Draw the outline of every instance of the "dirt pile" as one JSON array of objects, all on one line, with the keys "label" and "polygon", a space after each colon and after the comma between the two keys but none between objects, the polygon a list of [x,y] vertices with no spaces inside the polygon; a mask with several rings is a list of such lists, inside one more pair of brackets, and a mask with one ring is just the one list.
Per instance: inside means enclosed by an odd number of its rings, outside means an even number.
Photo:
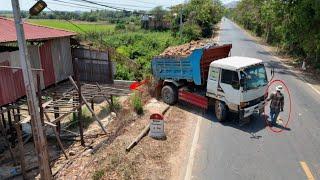
[{"label": "dirt pile", "polygon": [[218,43],[211,41],[213,40],[200,40],[196,41],[192,41],[189,43],[184,44],[177,46],[168,47],[168,48],[164,50],[165,51],[158,56],[164,57],[169,56],[187,56],[191,54],[193,50],[200,48],[202,48],[206,46],[216,46],[217,44]]}]

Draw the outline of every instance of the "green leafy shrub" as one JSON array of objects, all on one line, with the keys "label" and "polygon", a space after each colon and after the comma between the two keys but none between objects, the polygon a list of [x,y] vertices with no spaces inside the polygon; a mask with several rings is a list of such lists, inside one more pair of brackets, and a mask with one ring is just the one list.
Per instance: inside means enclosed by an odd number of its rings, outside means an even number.
[{"label": "green leafy shrub", "polygon": [[141,97],[138,93],[134,93],[132,97],[132,104],[136,113],[140,115],[141,114],[143,114],[143,106],[142,102]]},{"label": "green leafy shrub", "polygon": [[151,61],[153,57],[158,55],[166,49],[167,47],[175,45],[181,44],[185,41],[179,39],[172,36],[170,32],[153,32],[140,30],[137,32],[130,32],[118,34],[114,34],[109,36],[105,36],[104,40],[106,44],[115,48],[118,53],[128,58],[133,60],[135,62],[127,62],[136,64],[136,69],[132,69],[125,64],[117,62],[116,67],[115,79],[134,80],[139,80],[144,79],[146,75],[151,74]]},{"label": "green leafy shrub", "polygon": [[121,30],[125,30],[126,28],[125,24],[122,22],[120,22],[116,24],[115,29],[117,31]]},{"label": "green leafy shrub", "polygon": [[93,180],[99,180],[103,178],[101,177],[103,177],[105,173],[103,169],[97,171],[95,171],[92,177]]},{"label": "green leafy shrub", "polygon": [[188,23],[184,25],[182,33],[183,37],[188,41],[195,40],[197,40],[202,37],[201,36],[202,31],[200,26],[196,24],[194,24]]},{"label": "green leafy shrub", "polygon": [[112,99],[113,105],[110,105],[109,110],[110,111],[119,111],[122,107],[119,101],[118,97],[113,97]]},{"label": "green leafy shrub", "polygon": [[[83,125],[84,128],[86,128],[94,121],[92,117],[92,114],[90,112],[87,107],[82,107],[82,111],[81,118]],[[78,113],[73,113],[71,120],[69,123],[69,125],[67,125],[69,129],[72,129],[78,127]]]}]

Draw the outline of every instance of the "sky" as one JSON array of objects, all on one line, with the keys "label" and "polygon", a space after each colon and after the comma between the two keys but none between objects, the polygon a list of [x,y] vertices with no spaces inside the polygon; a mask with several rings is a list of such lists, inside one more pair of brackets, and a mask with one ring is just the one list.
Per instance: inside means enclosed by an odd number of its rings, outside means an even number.
[{"label": "sky", "polygon": [[[124,8],[128,10],[147,10],[151,9],[156,6],[170,7],[170,6],[182,3],[186,0],[90,0],[92,1],[106,4],[107,5],[116,7],[120,8]],[[82,3],[81,0],[44,0],[47,4],[50,9],[64,11],[88,11],[91,9],[107,9],[105,8],[94,5],[91,5],[87,3]],[[21,10],[29,10],[30,7],[34,4],[36,0],[19,0]],[[0,10],[12,10],[11,4],[11,0],[0,0]],[[228,3],[234,0],[220,0],[224,3]],[[63,2],[68,2],[69,4],[67,5]],[[79,4],[84,6],[79,7]]]}]

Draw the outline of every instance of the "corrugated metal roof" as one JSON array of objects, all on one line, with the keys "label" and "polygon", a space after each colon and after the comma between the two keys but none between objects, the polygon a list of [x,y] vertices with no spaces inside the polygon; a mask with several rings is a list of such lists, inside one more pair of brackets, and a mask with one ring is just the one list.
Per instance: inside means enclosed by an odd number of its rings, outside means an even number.
[{"label": "corrugated metal roof", "polygon": [[[28,23],[23,23],[25,34],[26,40],[40,40],[51,39],[59,37],[64,37],[76,35],[76,33],[68,31],[51,28],[46,27],[37,25],[33,25]],[[14,22],[13,20],[0,17],[0,43],[7,42],[13,42],[17,41],[15,26]]]}]

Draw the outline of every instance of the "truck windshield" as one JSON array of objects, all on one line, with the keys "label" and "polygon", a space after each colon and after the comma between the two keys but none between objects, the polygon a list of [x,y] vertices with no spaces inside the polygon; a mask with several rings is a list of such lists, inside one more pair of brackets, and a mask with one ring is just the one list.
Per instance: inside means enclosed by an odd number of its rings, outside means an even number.
[{"label": "truck windshield", "polygon": [[255,65],[257,66],[252,66],[248,68],[244,69],[244,71],[241,71],[241,78],[245,79],[244,89],[248,90],[253,89],[255,89],[264,86],[268,84],[266,72],[264,65]]}]

